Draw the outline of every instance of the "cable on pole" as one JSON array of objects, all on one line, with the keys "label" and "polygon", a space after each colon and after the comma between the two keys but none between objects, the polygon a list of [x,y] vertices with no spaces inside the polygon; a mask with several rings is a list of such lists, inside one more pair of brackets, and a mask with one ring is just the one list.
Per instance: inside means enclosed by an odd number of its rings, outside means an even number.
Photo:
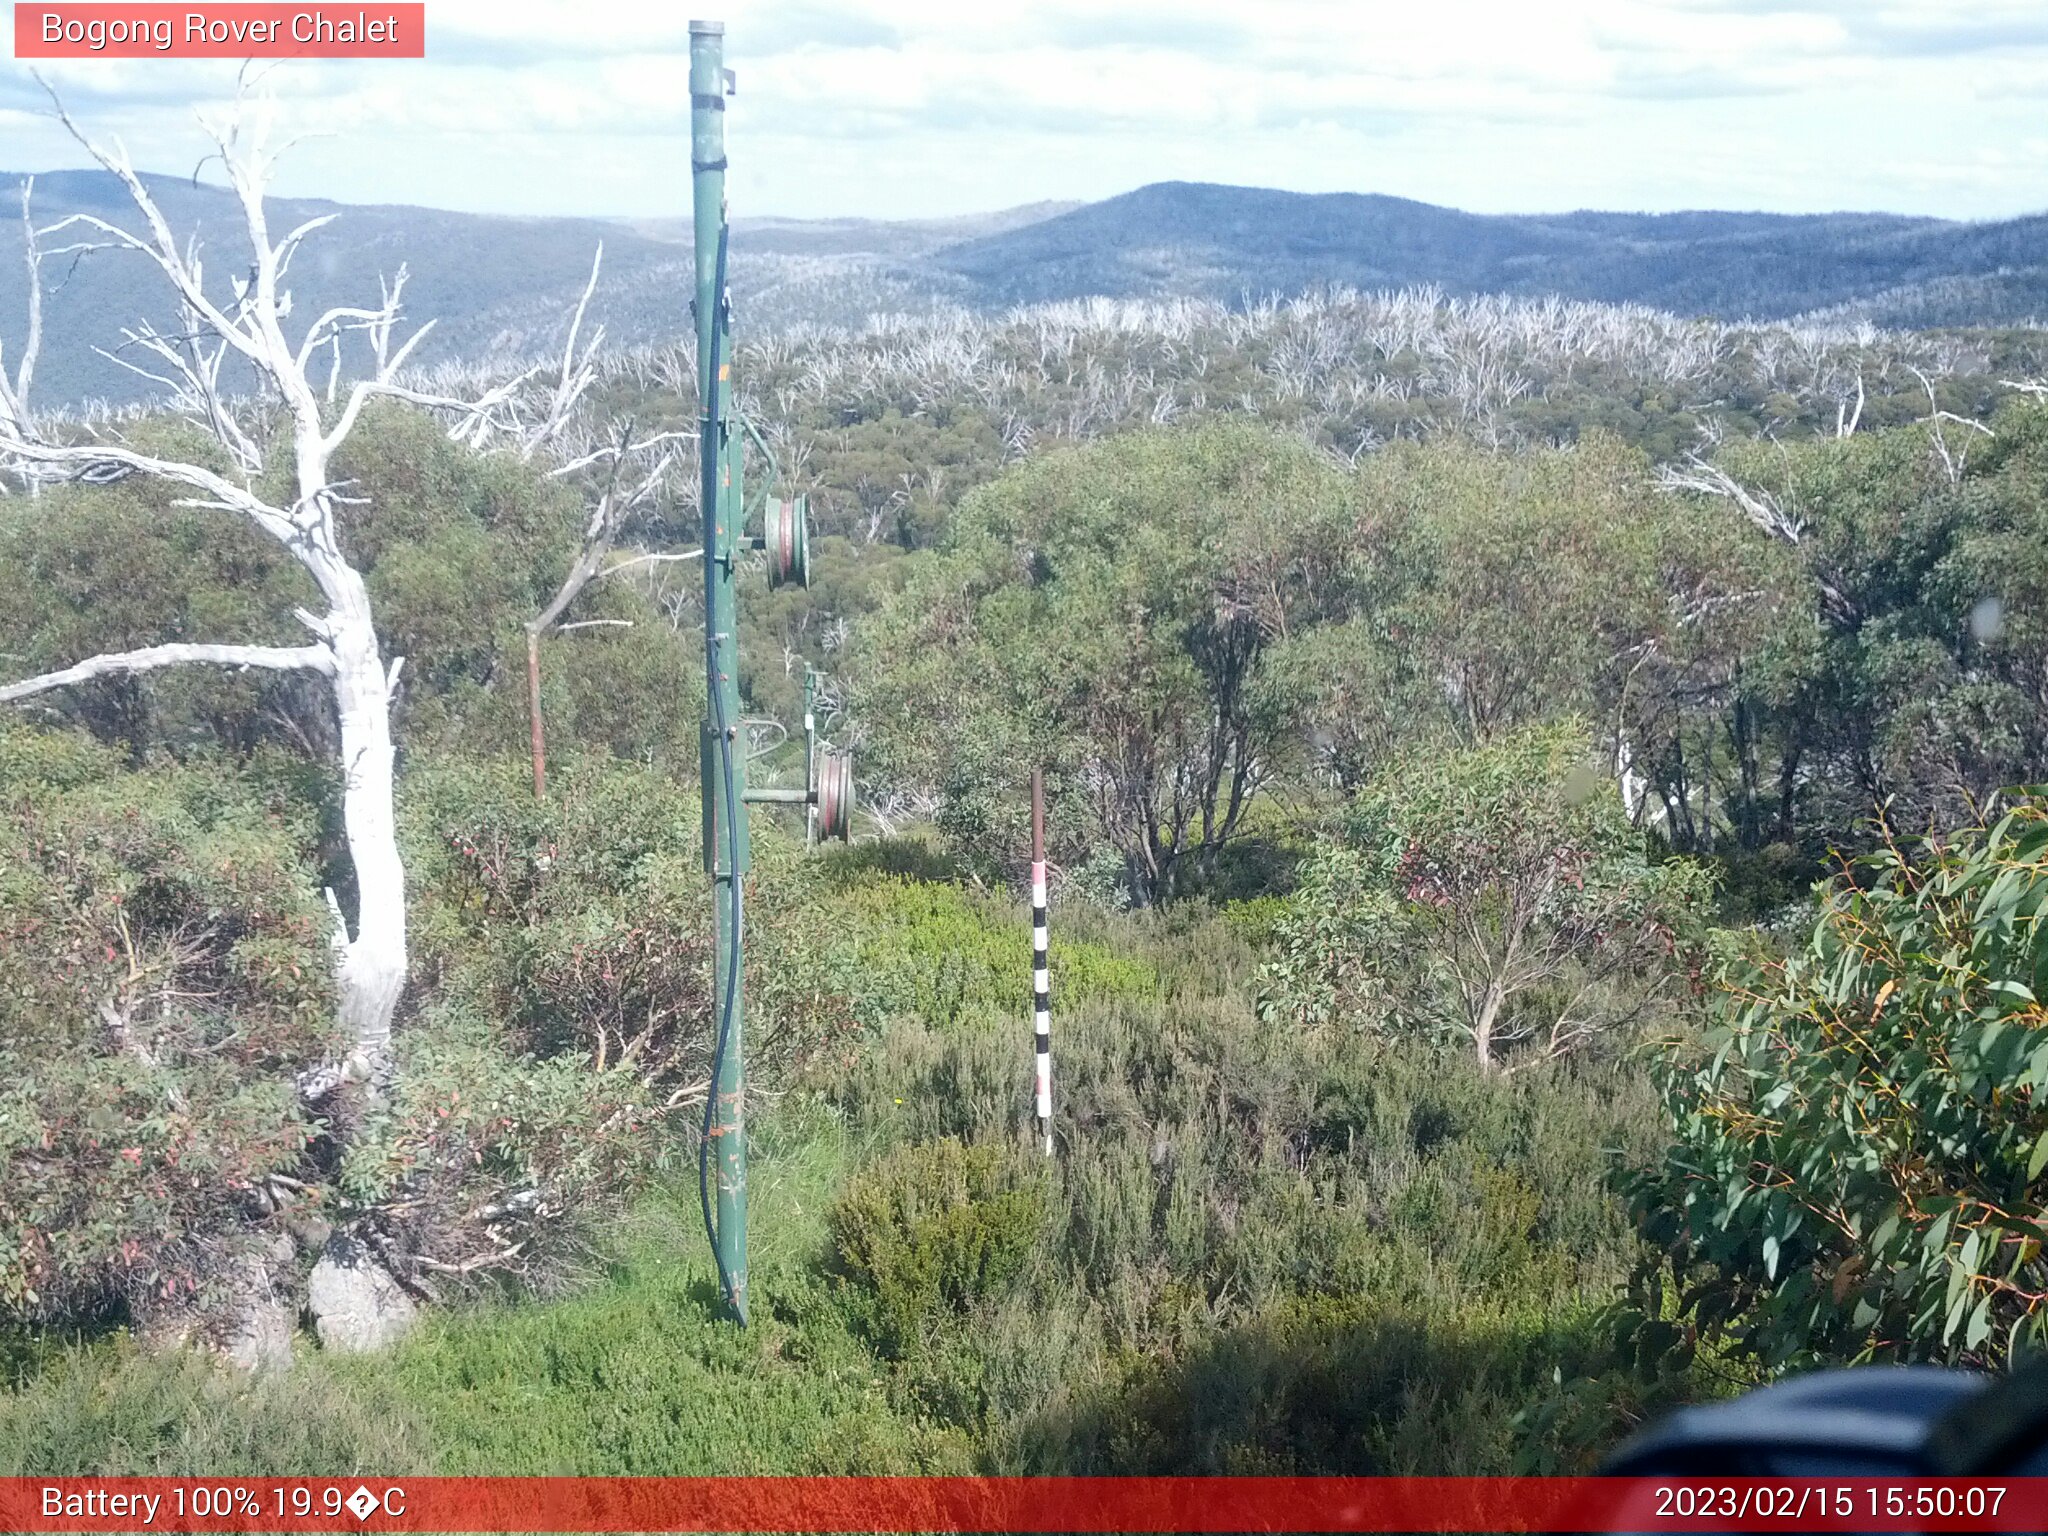
[{"label": "cable on pole", "polygon": [[[725,715],[722,691],[714,685],[709,690],[725,812],[724,827],[728,868],[728,917],[731,940],[727,947],[725,975],[700,1140],[699,1179],[703,1222],[718,1271],[721,1291],[744,1317],[743,1306],[726,1265],[713,1206],[711,1164],[719,1092],[739,993],[743,897],[740,873],[739,802],[730,723]],[[713,365],[708,371],[710,383],[704,415],[713,435],[719,430],[722,336],[729,319],[725,301],[729,228],[722,223],[717,251],[716,291],[719,296],[711,328]],[[718,675],[722,637],[707,623],[707,664],[712,676]],[[714,466],[720,454],[706,436],[700,449]],[[717,471],[715,467],[705,474],[707,489]],[[723,552],[707,550],[714,560]]]}]

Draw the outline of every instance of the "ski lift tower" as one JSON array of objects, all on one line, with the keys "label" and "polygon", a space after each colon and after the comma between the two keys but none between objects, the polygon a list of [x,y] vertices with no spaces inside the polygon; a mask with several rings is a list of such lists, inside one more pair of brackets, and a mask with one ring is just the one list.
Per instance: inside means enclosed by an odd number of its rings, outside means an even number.
[{"label": "ski lift tower", "polygon": [[[854,800],[850,755],[819,746],[812,704],[815,679],[806,674],[805,788],[745,787],[748,746],[740,702],[736,585],[745,551],[764,551],[769,585],[809,584],[807,507],[803,496],[780,500],[774,493],[775,461],[761,437],[734,409],[725,178],[725,106],[735,82],[723,65],[723,22],[694,20],[689,22],[695,297],[703,547],[707,717],[700,735],[705,863],[712,882],[715,917],[712,1000],[713,1063],[700,1150],[700,1195],[724,1298],[739,1322],[747,1322],[747,1185],[745,1131],[743,940],[744,878],[749,864],[748,803],[805,805],[812,839],[848,839]],[[766,463],[770,491],[762,500],[762,534],[746,537],[745,446],[751,438]]]}]

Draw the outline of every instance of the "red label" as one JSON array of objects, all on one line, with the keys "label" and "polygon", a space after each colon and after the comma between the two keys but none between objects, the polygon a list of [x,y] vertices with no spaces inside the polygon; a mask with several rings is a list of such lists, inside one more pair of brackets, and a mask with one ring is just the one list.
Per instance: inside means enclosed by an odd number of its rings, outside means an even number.
[{"label": "red label", "polygon": [[17,0],[13,7],[16,58],[147,58],[151,57],[320,58],[423,58],[425,53],[425,4],[420,2],[361,5],[302,5],[266,3],[203,3],[197,5],[104,3],[30,4]]},{"label": "red label", "polygon": [[11,1532],[359,1532],[732,1532],[1129,1533],[1658,1532],[1662,1533],[2036,1531],[2048,1529],[2048,1479],[1912,1480],[1892,1478],[1188,1478],[710,1477],[678,1478],[0,1478],[0,1530]]}]

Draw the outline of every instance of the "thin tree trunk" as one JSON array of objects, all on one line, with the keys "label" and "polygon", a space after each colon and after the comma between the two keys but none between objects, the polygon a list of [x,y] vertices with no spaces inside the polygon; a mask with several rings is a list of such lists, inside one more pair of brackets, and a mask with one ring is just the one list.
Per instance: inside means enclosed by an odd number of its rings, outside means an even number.
[{"label": "thin tree trunk", "polygon": [[1795,744],[1786,749],[1781,760],[1779,777],[1778,834],[1779,840],[1788,844],[1795,842],[1795,823],[1797,776],[1802,754],[1800,747]]},{"label": "thin tree trunk", "polygon": [[1504,989],[1498,977],[1490,979],[1480,1009],[1473,1026],[1473,1036],[1478,1064],[1483,1073],[1491,1074],[1498,1068],[1492,1052],[1493,1035],[1499,1012],[1504,1000]]},{"label": "thin tree trunk", "polygon": [[546,792],[546,754],[541,694],[539,630],[529,627],[527,631],[527,670],[531,757],[535,801],[544,801]]},{"label": "thin tree trunk", "polygon": [[1757,722],[1754,711],[1741,687],[1741,670],[1738,665],[1731,728],[1732,741],[1740,776],[1741,808],[1740,841],[1742,848],[1753,852],[1762,845],[1762,815],[1759,788],[1760,765],[1758,759]]}]

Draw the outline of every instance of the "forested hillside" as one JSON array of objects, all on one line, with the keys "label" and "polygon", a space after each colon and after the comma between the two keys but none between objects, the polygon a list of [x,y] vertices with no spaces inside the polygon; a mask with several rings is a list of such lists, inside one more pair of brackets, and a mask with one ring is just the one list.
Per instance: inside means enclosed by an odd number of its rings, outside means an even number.
[{"label": "forested hillside", "polygon": [[[1013,305],[1086,298],[1197,299],[1242,308],[1324,290],[1433,290],[1462,301],[1502,295],[1637,306],[1726,322],[1803,317],[1830,324],[1915,328],[2029,325],[2048,312],[2042,218],[1967,223],[1879,214],[1770,215],[1732,212],[1477,215],[1397,198],[1164,182],[1092,204],[1043,203],[951,220],[737,219],[729,277],[751,333],[866,328],[873,316],[1000,315]],[[607,276],[593,297],[590,319],[628,347],[665,346],[685,331],[688,221],[497,218],[436,210],[275,199],[281,221],[323,218],[322,257],[292,274],[301,314],[319,313],[358,274],[409,272],[408,312],[437,321],[419,362],[489,362],[501,371],[543,358],[576,304],[600,242]],[[48,272],[46,391],[52,402],[136,402],[163,386],[125,366],[146,361],[103,322],[171,319],[134,252],[73,249],[74,224]],[[143,176],[175,225],[232,251],[238,214],[228,190],[197,178]],[[97,170],[46,173],[35,180],[32,219],[41,228],[121,210],[127,198],[117,179]],[[0,340],[18,357],[25,294],[19,221],[0,228]]]},{"label": "forested hillside", "polygon": [[[537,371],[451,356],[324,392],[255,325],[238,333],[274,388],[96,417],[0,399],[0,1314],[0,1472],[1495,1472],[1580,1469],[1661,1408],[1825,1360],[2005,1361],[2048,1334],[2038,1198],[2047,1149],[2048,802],[2048,602],[2048,413],[2038,332],[1723,322],[1562,299],[1320,289],[1278,301],[1090,300],[746,335],[735,361],[753,497],[804,492],[816,516],[813,584],[768,590],[750,559],[738,623],[750,782],[796,783],[804,668],[823,672],[823,733],[854,753],[863,810],[852,845],[811,852],[787,810],[755,809],[747,902],[754,1321],[725,1319],[697,1213],[712,938],[700,819],[703,621],[690,348],[553,330]],[[1047,780],[1057,1111],[1050,1159],[1031,1125],[1027,780]]]},{"label": "forested hillside", "polygon": [[1299,193],[1203,184],[1163,183],[1027,225],[943,248],[935,260],[992,299],[1030,301],[1100,294],[1135,296],[1182,293],[1232,301],[1335,283],[1366,289],[1435,285],[1457,295],[1496,293],[1642,304],[1687,315],[1782,318],[1825,309],[1886,324],[1949,325],[2029,321],[2041,312],[2048,290],[2040,217],[1974,224],[1873,213],[1778,215],[1720,212],[1477,215],[1386,196]]}]

